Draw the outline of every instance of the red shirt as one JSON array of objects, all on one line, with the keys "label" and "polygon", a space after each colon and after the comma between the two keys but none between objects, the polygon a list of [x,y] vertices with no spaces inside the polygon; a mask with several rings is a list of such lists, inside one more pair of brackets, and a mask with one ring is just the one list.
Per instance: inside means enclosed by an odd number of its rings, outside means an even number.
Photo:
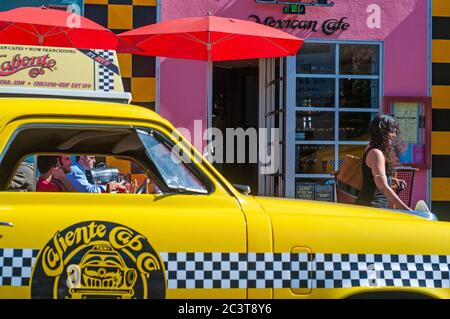
[{"label": "red shirt", "polygon": [[36,192],[59,192],[61,191],[59,187],[57,185],[42,178],[39,178],[36,185]]}]

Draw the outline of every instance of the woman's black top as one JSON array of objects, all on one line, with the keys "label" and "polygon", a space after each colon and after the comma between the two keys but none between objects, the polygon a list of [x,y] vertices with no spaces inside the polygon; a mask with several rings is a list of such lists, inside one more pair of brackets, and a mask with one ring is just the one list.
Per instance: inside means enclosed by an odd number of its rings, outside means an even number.
[{"label": "woman's black top", "polygon": [[[367,155],[371,149],[373,149],[376,147],[369,147],[365,152],[362,159],[362,164],[363,184],[362,189],[356,201],[356,205],[368,206],[380,208],[388,208],[389,202],[385,196],[376,186],[372,172],[371,168],[366,164]],[[386,164],[386,172],[389,186],[390,184],[391,186],[392,176],[389,172],[387,165]]]}]

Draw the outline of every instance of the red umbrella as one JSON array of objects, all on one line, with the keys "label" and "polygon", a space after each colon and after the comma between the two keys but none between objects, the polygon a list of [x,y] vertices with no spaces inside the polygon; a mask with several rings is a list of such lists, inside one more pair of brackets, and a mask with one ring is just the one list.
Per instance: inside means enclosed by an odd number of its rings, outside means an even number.
[{"label": "red umbrella", "polygon": [[144,51],[140,52],[125,49],[121,52],[128,52],[145,55],[208,61],[207,76],[207,97],[208,127],[211,127],[212,101],[212,62],[217,61],[264,58],[282,57],[296,54],[304,42],[303,40],[277,29],[253,22],[229,18],[212,16],[200,17],[171,20],[143,27],[119,34],[119,39],[127,41]]},{"label": "red umbrella", "polygon": [[210,16],[203,17],[189,18],[168,21],[146,26],[119,34],[120,38],[130,42],[143,50],[145,55],[190,59],[194,60],[217,61],[261,58],[280,57],[291,55],[295,55],[303,43],[303,40],[277,29],[253,22],[229,18]]},{"label": "red umbrella", "polygon": [[35,7],[22,7],[0,13],[0,43],[5,44],[13,44],[45,46],[68,47],[84,49],[96,49],[115,50],[118,45],[118,39],[116,35],[109,30],[94,22],[86,18],[73,13],[60,10],[50,9],[43,7],[39,8]]}]

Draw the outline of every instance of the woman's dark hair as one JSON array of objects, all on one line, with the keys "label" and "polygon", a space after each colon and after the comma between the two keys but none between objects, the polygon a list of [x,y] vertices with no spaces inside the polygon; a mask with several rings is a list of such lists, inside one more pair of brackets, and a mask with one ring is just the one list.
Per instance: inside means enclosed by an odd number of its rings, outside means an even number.
[{"label": "woman's dark hair", "polygon": [[58,163],[58,156],[38,156],[37,162],[37,166],[40,174],[45,174],[51,170],[52,168],[57,167]]},{"label": "woman's dark hair", "polygon": [[[400,137],[400,132],[399,125],[395,118],[391,116],[387,115],[377,115],[372,121],[369,129],[370,135],[370,145],[381,150],[386,158],[386,164],[387,174],[392,174],[394,166],[398,161],[399,156],[404,150],[404,145]],[[394,139],[390,144],[389,137],[389,133],[395,133]]]}]

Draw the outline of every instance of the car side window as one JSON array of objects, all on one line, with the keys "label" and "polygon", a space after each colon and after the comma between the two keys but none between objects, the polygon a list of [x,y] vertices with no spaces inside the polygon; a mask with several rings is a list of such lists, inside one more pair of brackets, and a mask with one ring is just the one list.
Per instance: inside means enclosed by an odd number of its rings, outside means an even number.
[{"label": "car side window", "polygon": [[31,156],[20,162],[13,176],[10,184],[7,190],[15,192],[76,192],[99,193],[105,192],[118,193],[149,193],[154,194],[161,193],[161,190],[151,177],[148,176],[143,168],[132,160],[110,156],[101,156],[89,155],[73,156],[67,154],[53,155],[39,155]]},{"label": "car side window", "polygon": [[177,152],[172,152],[173,146],[160,134],[152,130],[149,131],[139,130],[137,132],[146,149],[147,154],[158,170],[167,186],[172,190],[181,192],[208,193],[207,189],[197,176],[192,172],[179,156]]},{"label": "car side window", "polygon": [[0,189],[7,191],[85,192],[90,193],[118,192],[137,193],[173,193],[208,194],[213,188],[212,184],[203,172],[193,163],[185,163],[172,154],[174,146],[170,139],[154,129],[137,129],[129,127],[117,127],[111,126],[93,127],[86,125],[57,125],[35,124],[19,128],[8,143],[8,147],[0,154]]}]

